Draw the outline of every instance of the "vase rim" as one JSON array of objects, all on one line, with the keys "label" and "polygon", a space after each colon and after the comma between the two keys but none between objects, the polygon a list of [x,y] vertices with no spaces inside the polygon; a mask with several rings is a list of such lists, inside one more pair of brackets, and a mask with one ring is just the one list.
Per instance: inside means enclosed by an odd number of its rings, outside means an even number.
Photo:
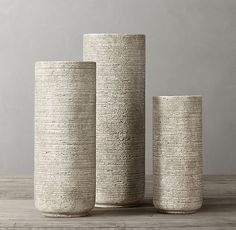
[{"label": "vase rim", "polygon": [[35,67],[38,68],[44,68],[48,69],[53,68],[72,68],[74,69],[79,68],[83,69],[84,68],[90,69],[92,68],[96,68],[96,62],[86,61],[36,61],[35,63]]},{"label": "vase rim", "polygon": [[96,64],[96,62],[88,61],[36,61],[35,64]]},{"label": "vase rim", "polygon": [[138,36],[145,37],[145,34],[136,33],[138,34],[132,33],[89,33],[87,34],[83,34],[83,36],[119,36],[123,37],[130,36]]},{"label": "vase rim", "polygon": [[202,95],[168,95],[166,96],[153,96],[153,98],[202,98]]}]

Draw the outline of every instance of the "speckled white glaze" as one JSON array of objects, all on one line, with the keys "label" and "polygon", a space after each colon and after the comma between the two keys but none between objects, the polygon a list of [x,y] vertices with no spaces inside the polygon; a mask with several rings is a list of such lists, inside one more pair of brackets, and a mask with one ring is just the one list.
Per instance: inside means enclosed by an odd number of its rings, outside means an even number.
[{"label": "speckled white glaze", "polygon": [[96,64],[92,62],[37,62],[35,66],[35,160],[34,183],[34,191],[35,205],[45,216],[58,217],[66,217],[85,216],[94,207],[95,201],[95,162],[96,158],[95,153],[96,149],[95,138],[96,131],[95,127],[96,117]]},{"label": "speckled white glaze", "polygon": [[132,34],[84,34],[83,54],[85,61],[95,61],[97,65],[97,78],[96,87],[97,93],[96,110],[97,114],[96,125],[96,189],[96,205],[104,207],[116,206],[117,207],[137,205],[143,199],[144,193],[145,157],[145,36]]},{"label": "speckled white glaze", "polygon": [[202,203],[202,96],[161,96],[159,97],[153,97],[153,182],[154,189],[153,194],[153,198],[154,206],[161,212],[178,214],[179,213],[192,213],[201,207]]}]

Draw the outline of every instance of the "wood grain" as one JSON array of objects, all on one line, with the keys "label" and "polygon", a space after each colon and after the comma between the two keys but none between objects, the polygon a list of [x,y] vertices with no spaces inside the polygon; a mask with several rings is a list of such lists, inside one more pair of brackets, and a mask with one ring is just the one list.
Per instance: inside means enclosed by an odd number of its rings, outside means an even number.
[{"label": "wood grain", "polygon": [[99,208],[95,208],[88,217],[76,218],[63,218],[63,219],[43,217],[34,207],[33,200],[33,181],[31,177],[4,177],[0,178],[0,229],[61,229],[65,230],[80,229],[162,229],[199,229],[203,230],[210,229],[236,229],[236,176],[204,176],[204,199],[203,206],[196,214],[180,215],[159,214],[152,205],[152,185],[150,175],[146,180],[146,191],[145,200],[141,206],[133,208],[109,208],[105,209]]},{"label": "wood grain", "polygon": [[33,178],[29,176],[17,176],[11,177],[4,176],[0,177],[0,200],[8,200],[17,199],[15,200],[21,199],[25,200],[26,199],[33,199]]}]

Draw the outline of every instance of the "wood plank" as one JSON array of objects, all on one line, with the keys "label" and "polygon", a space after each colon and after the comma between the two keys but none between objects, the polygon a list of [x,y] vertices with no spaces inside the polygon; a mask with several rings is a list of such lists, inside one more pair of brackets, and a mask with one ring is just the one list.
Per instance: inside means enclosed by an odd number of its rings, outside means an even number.
[{"label": "wood plank", "polygon": [[19,176],[9,177],[3,176],[5,177],[0,177],[0,200],[22,199],[33,199],[33,180],[32,176]]},{"label": "wood plank", "polygon": [[235,198],[236,196],[236,175],[216,175],[212,176],[204,176],[204,197],[212,197],[210,198],[217,197],[215,198],[224,197],[231,197]]},{"label": "wood plank", "polygon": [[[33,178],[30,176],[25,177],[19,176],[13,177],[0,177],[0,200],[8,200],[15,199],[13,200],[21,199],[19,200],[26,199],[33,199]],[[204,197],[236,197],[236,175],[228,175],[224,176],[218,175],[209,175],[204,177]],[[145,194],[146,200],[152,199],[152,176],[148,175],[146,178],[146,185]]]},{"label": "wood plank", "polygon": [[90,228],[133,229],[131,228],[138,229],[153,228],[160,229],[164,228],[171,229],[193,229],[199,227],[203,229],[217,229],[236,228],[236,207],[235,209],[236,200],[234,204],[230,204],[229,200],[221,201],[220,205],[213,202],[206,202],[201,210],[195,214],[183,215],[175,215],[161,214],[157,213],[153,206],[143,206],[135,208],[104,209],[100,208],[95,208],[88,217],[76,218],[47,218],[42,216],[34,207],[32,200],[1,200],[0,203],[1,210],[0,211],[0,228],[29,228],[34,227],[34,229],[39,229],[43,228],[48,229],[54,228],[61,229],[75,229],[76,227],[83,228]]},{"label": "wood plank", "polygon": [[120,208],[116,209],[112,208],[107,209],[95,208],[88,217],[76,218],[47,218],[42,216],[40,212],[36,210],[32,199],[33,195],[33,181],[31,177],[5,177],[0,178],[0,229],[33,229],[37,230],[48,229],[61,229],[65,230],[80,229],[157,229],[181,230],[196,229],[204,230],[209,229],[236,229],[236,176],[204,176],[204,205],[197,213],[185,215],[176,215],[162,214],[158,213],[152,205],[152,181],[151,177],[147,177],[146,182],[146,198],[144,202],[141,206],[133,208]]}]

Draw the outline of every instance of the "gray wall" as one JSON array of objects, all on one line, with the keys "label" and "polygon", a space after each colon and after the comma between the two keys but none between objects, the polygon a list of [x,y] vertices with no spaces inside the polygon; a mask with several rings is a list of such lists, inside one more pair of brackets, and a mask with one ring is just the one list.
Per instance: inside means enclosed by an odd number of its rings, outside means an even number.
[{"label": "gray wall", "polygon": [[33,129],[34,61],[39,60],[77,60],[82,59],[82,33],[111,32],[145,33],[147,38],[146,105],[146,134],[146,173],[152,173],[151,128],[151,101],[152,95],[165,95],[202,94],[204,98],[204,172],[208,174],[236,174],[236,31],[236,0],[108,0],[49,0],[0,0],[0,174],[27,174],[33,172]]}]

